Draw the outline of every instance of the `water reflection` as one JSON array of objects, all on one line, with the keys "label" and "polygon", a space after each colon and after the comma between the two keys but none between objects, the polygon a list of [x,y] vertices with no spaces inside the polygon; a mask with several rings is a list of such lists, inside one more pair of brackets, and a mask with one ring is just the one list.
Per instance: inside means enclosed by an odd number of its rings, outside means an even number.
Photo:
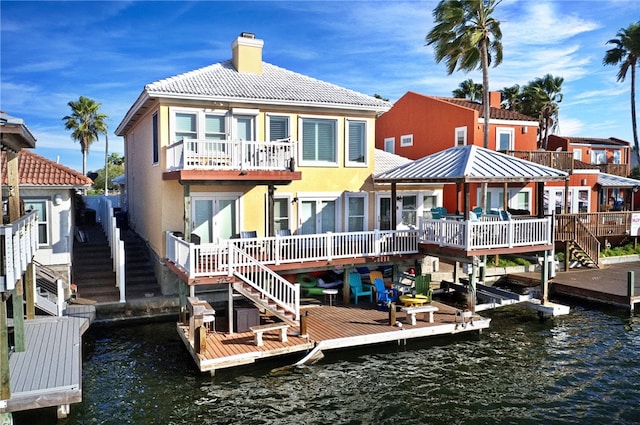
[{"label": "water reflection", "polygon": [[595,310],[573,309],[570,315],[540,324],[535,314],[518,306],[484,313],[492,318],[492,327],[480,337],[458,336],[409,343],[405,346],[390,345],[330,353],[319,364],[301,368],[285,368],[286,362],[267,362],[219,372],[214,376],[199,374],[178,337],[173,323],[161,323],[138,326],[92,329],[85,338],[83,404],[73,406],[67,424],[429,424],[531,424],[640,423],[636,407],[640,400],[640,362],[637,357],[640,318]]}]

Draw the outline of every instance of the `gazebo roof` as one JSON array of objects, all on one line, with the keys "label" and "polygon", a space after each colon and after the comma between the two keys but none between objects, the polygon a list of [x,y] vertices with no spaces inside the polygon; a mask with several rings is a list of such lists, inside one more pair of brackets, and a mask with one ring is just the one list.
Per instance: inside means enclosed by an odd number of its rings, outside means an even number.
[{"label": "gazebo roof", "polygon": [[373,180],[377,183],[480,183],[484,182],[491,183],[564,181],[568,178],[568,174],[562,171],[474,145],[468,145],[447,149],[375,175]]},{"label": "gazebo roof", "polygon": [[606,187],[627,188],[640,187],[640,181],[635,179],[613,175],[605,173],[601,173],[598,175],[598,179],[597,183],[601,186]]}]

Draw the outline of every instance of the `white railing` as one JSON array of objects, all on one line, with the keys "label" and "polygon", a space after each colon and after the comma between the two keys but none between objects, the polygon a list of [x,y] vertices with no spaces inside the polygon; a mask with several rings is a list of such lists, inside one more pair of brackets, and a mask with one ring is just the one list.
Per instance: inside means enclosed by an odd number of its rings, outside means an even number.
[{"label": "white railing", "polygon": [[0,238],[2,250],[2,265],[4,273],[1,277],[0,288],[3,291],[10,291],[14,289],[15,285],[32,261],[35,254],[38,249],[39,238],[38,235],[38,220],[36,211],[32,211],[14,222],[10,224],[0,226]]},{"label": "white railing", "polygon": [[553,245],[552,221],[551,217],[540,218],[515,219],[501,221],[497,220],[485,221],[461,221],[441,219],[437,220],[422,220],[421,225],[421,242],[436,244],[445,247],[459,248],[469,251],[480,249],[503,248],[509,248],[518,246]]},{"label": "white railing", "polygon": [[376,257],[384,255],[414,254],[418,252],[419,230],[377,231],[334,233],[223,240],[216,244],[189,244],[171,232],[166,232],[167,259],[186,271],[190,277],[225,275],[231,275],[235,272],[233,262],[229,255],[229,247],[232,246],[244,252],[264,265],[274,265],[315,261],[330,261],[343,258]]},{"label": "white railing", "polygon": [[229,244],[230,262],[229,272],[231,276],[231,271],[258,292],[260,298],[266,298],[272,300],[285,311],[293,314],[295,322],[299,321],[300,301],[300,285],[291,283],[242,250],[232,244]]},{"label": "white railing", "polygon": [[199,169],[220,170],[237,170],[294,171],[295,163],[297,143],[289,140],[266,142],[257,141],[193,139],[184,139],[167,147],[166,151],[167,171]]},{"label": "white railing", "polygon": [[116,275],[116,285],[119,289],[120,303],[126,302],[125,264],[125,258],[124,241],[121,241],[120,230],[117,226],[117,220],[114,214],[114,209],[112,205],[112,201],[105,197],[100,200],[98,214],[100,218],[100,223],[109,243],[113,265],[113,270]]}]

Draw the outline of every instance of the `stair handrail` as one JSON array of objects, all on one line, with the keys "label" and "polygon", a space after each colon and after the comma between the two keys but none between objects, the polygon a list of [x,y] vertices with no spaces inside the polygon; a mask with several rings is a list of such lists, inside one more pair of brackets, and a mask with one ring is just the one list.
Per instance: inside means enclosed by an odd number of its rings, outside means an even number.
[{"label": "stair handrail", "polygon": [[259,261],[232,243],[228,243],[229,255],[229,276],[234,275],[249,285],[263,296],[274,302],[284,310],[294,315],[295,322],[299,322],[300,316],[300,285],[291,283],[264,265]]},{"label": "stair handrail", "polygon": [[599,268],[599,263],[600,243],[595,235],[591,231],[578,217],[574,217],[575,235],[574,241],[578,246],[591,260]]},{"label": "stair handrail", "polygon": [[120,230],[117,226],[117,220],[114,214],[114,209],[112,200],[105,196],[102,196],[99,203],[100,210],[98,213],[101,220],[101,226],[107,238],[110,247],[113,264],[113,270],[116,275],[116,285],[119,289],[120,303],[126,302],[125,263],[125,255],[124,242],[121,237]]}]

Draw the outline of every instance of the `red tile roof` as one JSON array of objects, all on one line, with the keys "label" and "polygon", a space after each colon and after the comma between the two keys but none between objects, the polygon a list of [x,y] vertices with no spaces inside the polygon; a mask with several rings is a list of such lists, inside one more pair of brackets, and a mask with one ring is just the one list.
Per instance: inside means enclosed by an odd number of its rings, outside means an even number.
[{"label": "red tile roof", "polygon": [[[490,118],[493,119],[516,120],[523,121],[532,121],[537,122],[537,119],[520,113],[500,108],[490,107]],[[479,112],[479,117],[484,118],[484,109],[482,104],[465,99],[459,98],[438,97],[438,99],[457,105],[475,110]]]},{"label": "red tile roof", "polygon": [[566,139],[570,142],[568,143],[588,144],[606,145],[623,146],[627,147],[630,146],[630,143],[621,139],[616,138],[612,137],[608,138],[581,137],[574,137],[558,136]]},{"label": "red tile roof", "polygon": [[[18,153],[19,180],[19,184],[30,185],[57,186],[70,186],[74,187],[91,185],[94,182],[89,178],[74,170],[38,155],[28,150],[23,149]],[[2,152],[2,168],[3,184],[7,184],[6,157],[6,152]]]}]

